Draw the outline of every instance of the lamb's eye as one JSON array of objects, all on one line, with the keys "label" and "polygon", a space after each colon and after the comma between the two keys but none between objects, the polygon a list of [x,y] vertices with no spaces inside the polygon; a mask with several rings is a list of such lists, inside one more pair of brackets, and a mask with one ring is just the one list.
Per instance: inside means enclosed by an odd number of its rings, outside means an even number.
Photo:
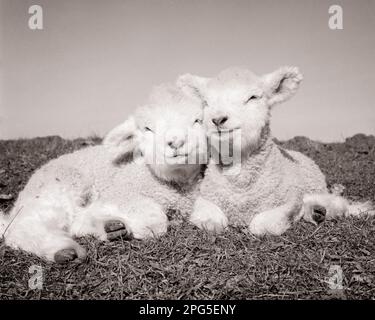
[{"label": "lamb's eye", "polygon": [[260,98],[258,95],[251,95],[245,102],[245,104],[251,101],[252,101],[256,100]]},{"label": "lamb's eye", "polygon": [[200,119],[196,119],[194,122],[194,124],[198,124],[196,123],[201,124],[204,122]]},{"label": "lamb's eye", "polygon": [[146,131],[153,132],[150,128],[146,126],[144,129]]}]

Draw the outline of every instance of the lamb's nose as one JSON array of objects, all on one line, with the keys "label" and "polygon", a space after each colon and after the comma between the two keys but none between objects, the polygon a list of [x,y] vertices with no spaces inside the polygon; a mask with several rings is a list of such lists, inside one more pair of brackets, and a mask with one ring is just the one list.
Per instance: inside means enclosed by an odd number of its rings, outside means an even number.
[{"label": "lamb's nose", "polygon": [[168,141],[169,148],[170,146],[172,149],[176,149],[176,150],[184,145],[185,141],[181,139],[174,139],[170,141]]},{"label": "lamb's nose", "polygon": [[219,126],[224,124],[228,119],[228,117],[226,116],[220,116],[222,117],[213,118],[212,121],[216,126]]}]

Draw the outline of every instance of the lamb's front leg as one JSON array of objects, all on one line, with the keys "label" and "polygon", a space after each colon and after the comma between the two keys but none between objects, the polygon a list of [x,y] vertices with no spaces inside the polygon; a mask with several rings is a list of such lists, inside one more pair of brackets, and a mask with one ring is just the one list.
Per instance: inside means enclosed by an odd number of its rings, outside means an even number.
[{"label": "lamb's front leg", "polygon": [[198,227],[198,228],[213,232],[218,233],[222,232],[228,225],[228,219],[221,209],[216,205],[210,201],[206,200],[200,196],[195,202],[194,209],[190,217],[190,222]]},{"label": "lamb's front leg", "polygon": [[152,199],[147,197],[141,196],[129,203],[127,203],[126,208],[122,208],[124,211],[124,217],[120,220],[124,221],[127,227],[134,237],[136,239],[142,239],[152,237],[157,237],[162,235],[167,232],[168,224],[168,218],[162,207],[159,203]]},{"label": "lamb's front leg", "polygon": [[74,223],[73,229],[72,233],[76,236],[92,235],[101,240],[114,240],[120,238],[127,240],[134,238],[139,239],[162,235],[167,231],[168,223],[168,219],[161,206],[155,200],[145,197],[138,197],[124,204],[119,204],[97,203],[80,214]]},{"label": "lamb's front leg", "polygon": [[301,210],[302,205],[302,201],[291,201],[284,205],[260,213],[255,216],[250,223],[249,228],[252,234],[260,236],[268,234],[271,235],[280,235],[287,231],[291,226],[296,216]]},{"label": "lamb's front leg", "polygon": [[110,241],[121,238],[125,240],[128,240],[132,239],[132,235],[123,219],[124,213],[120,210],[118,206],[98,201],[98,202],[91,204],[89,207],[81,209],[77,214],[72,224],[71,231],[72,236],[79,237],[89,235],[93,236],[100,240],[104,241],[108,240]]}]

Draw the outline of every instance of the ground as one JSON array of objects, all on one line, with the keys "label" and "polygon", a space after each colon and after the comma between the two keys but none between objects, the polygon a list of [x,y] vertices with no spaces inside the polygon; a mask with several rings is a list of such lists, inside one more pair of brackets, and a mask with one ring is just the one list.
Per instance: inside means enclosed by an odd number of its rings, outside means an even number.
[{"label": "ground", "polygon": [[[230,229],[222,235],[214,237],[187,224],[171,227],[168,233],[161,238],[145,241],[120,241],[109,243],[102,243],[91,238],[78,239],[89,251],[86,263],[62,265],[45,262],[30,254],[11,250],[0,241],[0,299],[192,299],[375,299],[375,217],[343,219],[327,222],[318,227],[302,222],[298,223],[283,236],[258,238],[241,229]],[[315,160],[326,175],[329,186],[338,183],[345,186],[344,195],[353,200],[375,200],[375,137],[358,134],[342,143],[326,144],[299,137],[278,144],[303,152]],[[23,187],[34,170],[47,161],[64,153],[100,142],[99,138],[90,139],[64,140],[58,137],[48,137],[28,140],[0,141],[0,209],[9,211],[18,193]],[[31,290],[28,285],[31,275],[28,270],[32,265],[41,266],[43,271],[43,289]],[[343,289],[330,290],[330,277],[337,266],[342,269]]]}]

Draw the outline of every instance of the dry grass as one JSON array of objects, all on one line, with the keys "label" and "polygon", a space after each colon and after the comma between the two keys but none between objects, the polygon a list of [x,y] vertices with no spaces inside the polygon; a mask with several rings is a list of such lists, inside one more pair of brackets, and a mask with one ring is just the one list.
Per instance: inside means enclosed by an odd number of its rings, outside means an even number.
[{"label": "dry grass", "polygon": [[[255,238],[244,230],[232,229],[217,237],[206,234],[189,225],[173,226],[165,236],[147,241],[101,243],[90,237],[78,240],[89,250],[87,263],[62,266],[42,261],[34,256],[7,248],[0,241],[0,299],[181,299],[342,299],[375,299],[375,218],[354,218],[328,222],[318,228],[301,222],[281,237]],[[341,144],[324,144],[297,137],[282,144],[305,153],[315,159],[327,176],[329,184],[340,183],[347,187],[345,194],[352,199],[375,199],[374,185],[375,173],[375,138],[358,135]],[[68,141],[56,137],[0,142],[0,194],[12,194],[13,199],[0,201],[0,208],[7,211],[33,171],[50,159],[98,141],[83,139]],[[344,290],[330,291],[326,282],[331,265],[340,265],[344,275]],[[44,285],[42,291],[28,289],[30,265],[41,265],[44,271]]]}]

